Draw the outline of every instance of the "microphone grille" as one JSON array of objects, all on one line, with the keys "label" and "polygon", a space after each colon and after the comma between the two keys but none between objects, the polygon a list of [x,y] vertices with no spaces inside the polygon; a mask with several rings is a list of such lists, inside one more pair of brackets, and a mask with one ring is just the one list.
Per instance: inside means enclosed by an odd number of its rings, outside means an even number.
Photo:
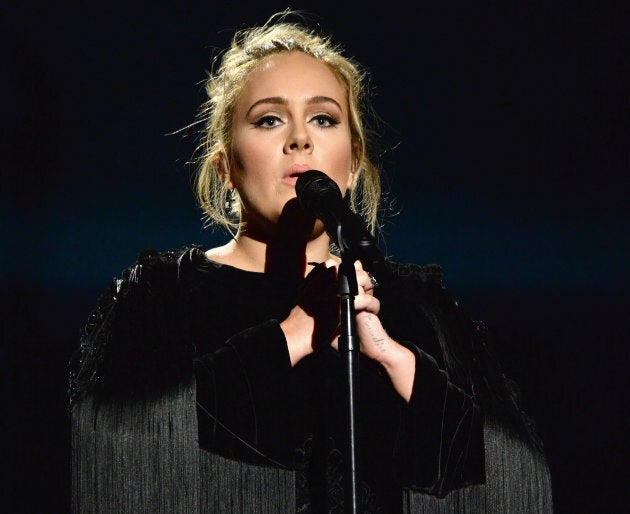
[{"label": "microphone grille", "polygon": [[327,200],[332,199],[342,199],[341,191],[335,182],[323,172],[316,170],[309,170],[299,175],[296,184],[296,193],[301,206],[306,210],[316,215],[320,214]]}]

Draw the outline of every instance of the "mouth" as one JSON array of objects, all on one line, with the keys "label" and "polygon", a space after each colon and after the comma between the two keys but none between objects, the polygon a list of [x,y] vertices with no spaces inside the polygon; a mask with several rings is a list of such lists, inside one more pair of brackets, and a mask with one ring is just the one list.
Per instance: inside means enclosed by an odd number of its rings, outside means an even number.
[{"label": "mouth", "polygon": [[293,164],[293,165],[289,167],[286,171],[284,175],[287,177],[296,177],[308,170],[312,169],[311,165],[305,164]]},{"label": "mouth", "polygon": [[294,164],[285,171],[282,178],[282,182],[288,185],[295,187],[298,177],[305,172],[310,170],[313,168],[307,164]]}]

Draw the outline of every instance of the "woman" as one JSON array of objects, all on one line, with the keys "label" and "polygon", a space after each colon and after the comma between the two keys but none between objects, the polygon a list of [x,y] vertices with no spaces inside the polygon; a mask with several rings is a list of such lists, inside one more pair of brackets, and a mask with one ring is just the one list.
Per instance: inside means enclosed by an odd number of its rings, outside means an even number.
[{"label": "woman", "polygon": [[[344,365],[338,353],[340,311],[336,281],[340,259],[322,222],[301,208],[296,196],[296,181],[305,170],[324,170],[374,231],[380,191],[379,173],[369,158],[362,116],[363,76],[361,68],[324,37],[279,16],[261,27],[240,31],[207,81],[208,100],[199,114],[204,123],[197,188],[199,202],[210,221],[237,231],[226,245],[205,251],[196,246],[162,252],[145,250],[101,298],[85,329],[80,350],[71,365],[70,389],[73,424],[73,507],[74,511],[159,512],[343,512],[346,486],[347,433]],[[357,404],[358,434],[358,506],[360,512],[520,512],[551,511],[550,481],[544,457],[533,427],[517,405],[512,387],[487,353],[484,326],[469,319],[442,286],[439,267],[386,262],[383,274],[373,278],[357,259],[354,309],[361,354]]]}]

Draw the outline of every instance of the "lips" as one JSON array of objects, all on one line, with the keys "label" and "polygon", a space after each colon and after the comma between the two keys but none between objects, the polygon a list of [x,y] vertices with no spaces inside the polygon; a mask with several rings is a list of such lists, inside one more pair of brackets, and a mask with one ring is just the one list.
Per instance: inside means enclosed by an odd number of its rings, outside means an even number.
[{"label": "lips", "polygon": [[296,177],[301,174],[313,168],[310,165],[306,164],[294,164],[285,172],[284,177]]},{"label": "lips", "polygon": [[282,182],[288,185],[295,187],[297,180],[298,176],[307,171],[311,170],[313,168],[307,164],[294,164],[285,171],[282,177]]}]

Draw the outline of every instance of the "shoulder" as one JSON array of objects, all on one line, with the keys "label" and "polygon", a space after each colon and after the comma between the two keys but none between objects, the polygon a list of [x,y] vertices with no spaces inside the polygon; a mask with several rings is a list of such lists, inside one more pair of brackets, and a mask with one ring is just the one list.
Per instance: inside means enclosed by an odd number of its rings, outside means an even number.
[{"label": "shoulder", "polygon": [[118,277],[114,278],[114,288],[118,294],[124,293],[123,289],[158,289],[165,287],[175,286],[190,276],[195,271],[205,267],[208,262],[204,255],[202,248],[198,245],[188,245],[159,251],[153,248],[145,248],[139,251],[134,261],[122,271]]},{"label": "shoulder", "polygon": [[196,245],[160,251],[150,248],[140,251],[133,263],[124,269],[119,276],[113,279],[105,292],[100,295],[96,307],[91,313],[81,332],[80,346],[70,359],[70,394],[71,403],[91,390],[105,396],[126,395],[132,391],[158,389],[171,385],[189,372],[192,350],[188,341],[185,327],[181,322],[180,283],[183,277],[203,261],[203,251]]},{"label": "shoulder", "polygon": [[389,259],[385,261],[385,268],[382,276],[385,278],[381,281],[379,276],[376,277],[380,285],[378,295],[384,299],[393,300],[399,303],[412,304],[428,317],[434,321],[439,317],[442,323],[451,323],[463,314],[458,301],[450,291],[444,286],[444,274],[442,266],[438,264],[420,264],[408,262],[400,262]]},{"label": "shoulder", "polygon": [[385,260],[385,268],[390,276],[395,279],[410,280],[422,283],[443,286],[443,268],[438,264],[421,264],[406,262],[401,262],[390,259]]},{"label": "shoulder", "polygon": [[200,247],[191,245],[162,251],[146,248],[137,253],[136,259],[111,280],[106,288],[98,297],[96,307],[91,313],[83,330],[84,338],[100,331],[104,323],[111,325],[111,322],[123,319],[134,320],[141,320],[149,313],[155,314],[173,308],[177,300],[182,280],[192,276],[192,271],[203,258],[203,252]]},{"label": "shoulder", "polygon": [[131,265],[126,268],[123,272],[123,276],[128,276],[136,281],[141,280],[144,273],[166,273],[179,270],[199,263],[204,259],[204,255],[203,251],[199,245],[189,245],[160,251],[153,248],[145,248],[140,251]]},{"label": "shoulder", "polygon": [[383,285],[388,294],[403,298],[407,301],[412,301],[421,306],[423,311],[432,318],[439,317],[442,323],[452,326],[456,324],[464,324],[468,330],[472,320],[455,295],[446,287],[443,268],[440,264],[419,264],[407,262],[400,262],[388,259],[386,263],[387,277]]},{"label": "shoulder", "polygon": [[387,259],[382,272],[383,281],[379,276],[376,277],[383,289],[389,289],[394,291],[399,295],[424,299],[432,304],[438,297],[443,298],[449,296],[444,284],[444,275],[442,266],[438,264],[419,264],[411,262],[403,262]]}]

